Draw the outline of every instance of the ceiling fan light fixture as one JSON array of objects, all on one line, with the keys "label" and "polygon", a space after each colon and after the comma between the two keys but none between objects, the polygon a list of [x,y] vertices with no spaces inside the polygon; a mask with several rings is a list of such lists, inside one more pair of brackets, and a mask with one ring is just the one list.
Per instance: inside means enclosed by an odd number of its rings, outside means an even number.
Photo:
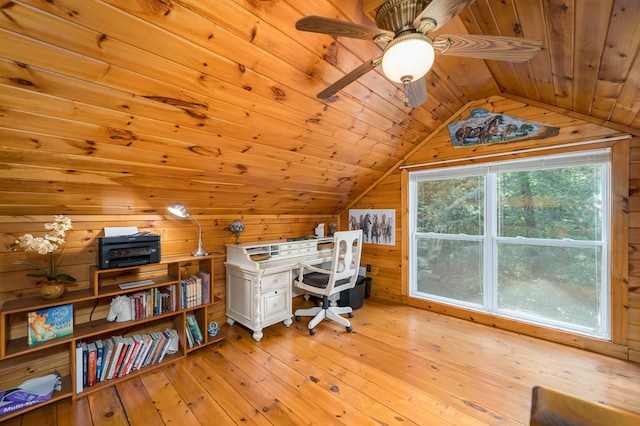
[{"label": "ceiling fan light fixture", "polygon": [[382,60],[382,70],[386,77],[395,82],[400,83],[408,83],[422,78],[430,69],[433,65],[435,54],[431,41],[427,35],[420,33],[410,33],[396,37],[386,48]]}]

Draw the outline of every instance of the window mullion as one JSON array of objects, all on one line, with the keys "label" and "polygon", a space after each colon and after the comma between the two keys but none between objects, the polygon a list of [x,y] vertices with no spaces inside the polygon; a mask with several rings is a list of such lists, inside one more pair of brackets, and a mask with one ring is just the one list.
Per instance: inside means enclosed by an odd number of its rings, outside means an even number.
[{"label": "window mullion", "polygon": [[497,252],[496,240],[497,230],[497,181],[495,173],[487,173],[485,180],[486,189],[485,194],[485,215],[484,252],[484,273],[483,280],[484,300],[485,308],[493,312],[497,307],[497,259],[495,255]]}]

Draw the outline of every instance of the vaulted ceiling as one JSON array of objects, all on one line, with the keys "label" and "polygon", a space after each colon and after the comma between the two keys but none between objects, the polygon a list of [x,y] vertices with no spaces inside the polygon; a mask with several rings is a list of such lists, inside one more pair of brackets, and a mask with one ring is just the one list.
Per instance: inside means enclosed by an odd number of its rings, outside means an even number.
[{"label": "vaulted ceiling", "polygon": [[517,64],[440,55],[426,78],[429,100],[418,108],[405,108],[403,91],[376,68],[325,101],[316,98],[317,93],[364,62],[381,55],[382,47],[370,41],[296,31],[294,22],[306,15],[318,15],[370,25],[380,1],[216,0],[4,0],[0,16],[0,214],[112,214],[165,212],[167,204],[180,199],[196,214],[338,214],[468,102],[499,94],[527,99],[583,115],[622,130],[640,133],[640,3],[636,0],[477,0],[434,34],[482,34],[542,39],[544,49],[529,61]]}]

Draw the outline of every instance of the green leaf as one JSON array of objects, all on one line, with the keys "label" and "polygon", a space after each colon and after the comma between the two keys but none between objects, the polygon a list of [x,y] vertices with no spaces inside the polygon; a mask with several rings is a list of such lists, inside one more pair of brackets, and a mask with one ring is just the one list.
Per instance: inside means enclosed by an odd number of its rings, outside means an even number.
[{"label": "green leaf", "polygon": [[64,281],[75,282],[76,280],[75,278],[67,274],[57,274],[54,278],[55,280]]},{"label": "green leaf", "polygon": [[49,275],[45,273],[26,273],[28,274],[24,274],[28,277],[32,277],[41,278],[41,277],[49,279]]}]

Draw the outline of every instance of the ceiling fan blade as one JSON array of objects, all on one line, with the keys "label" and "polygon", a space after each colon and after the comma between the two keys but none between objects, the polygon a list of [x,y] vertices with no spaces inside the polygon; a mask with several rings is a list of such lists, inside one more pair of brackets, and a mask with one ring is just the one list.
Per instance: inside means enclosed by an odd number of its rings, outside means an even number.
[{"label": "ceiling fan blade", "polygon": [[364,63],[341,78],[317,94],[317,98],[322,99],[327,99],[363,75],[372,70],[382,62],[382,58],[380,57]]},{"label": "ceiling fan blade", "polygon": [[302,18],[296,22],[296,29],[303,31],[313,32],[346,37],[370,40],[376,40],[379,36],[383,36],[385,41],[392,40],[395,34],[393,32],[384,30],[376,27],[368,26],[340,20],[323,17],[321,16],[311,15]]},{"label": "ceiling fan blade", "polygon": [[523,62],[530,59],[538,53],[542,46],[542,41],[511,37],[492,36],[482,35],[451,35],[445,34],[433,38],[433,46],[436,51],[443,55],[450,55],[502,61],[517,62]]},{"label": "ceiling fan blade", "polygon": [[[441,27],[476,0],[434,0],[416,17],[413,23],[415,28],[422,32],[426,32],[433,31]],[[433,19],[435,27],[430,25],[426,28],[421,28],[420,21],[427,18]]]},{"label": "ceiling fan blade", "polygon": [[414,108],[419,106],[423,104],[427,101],[428,94],[426,88],[426,82],[424,76],[419,79],[403,85],[404,86],[405,100],[405,106]]}]

